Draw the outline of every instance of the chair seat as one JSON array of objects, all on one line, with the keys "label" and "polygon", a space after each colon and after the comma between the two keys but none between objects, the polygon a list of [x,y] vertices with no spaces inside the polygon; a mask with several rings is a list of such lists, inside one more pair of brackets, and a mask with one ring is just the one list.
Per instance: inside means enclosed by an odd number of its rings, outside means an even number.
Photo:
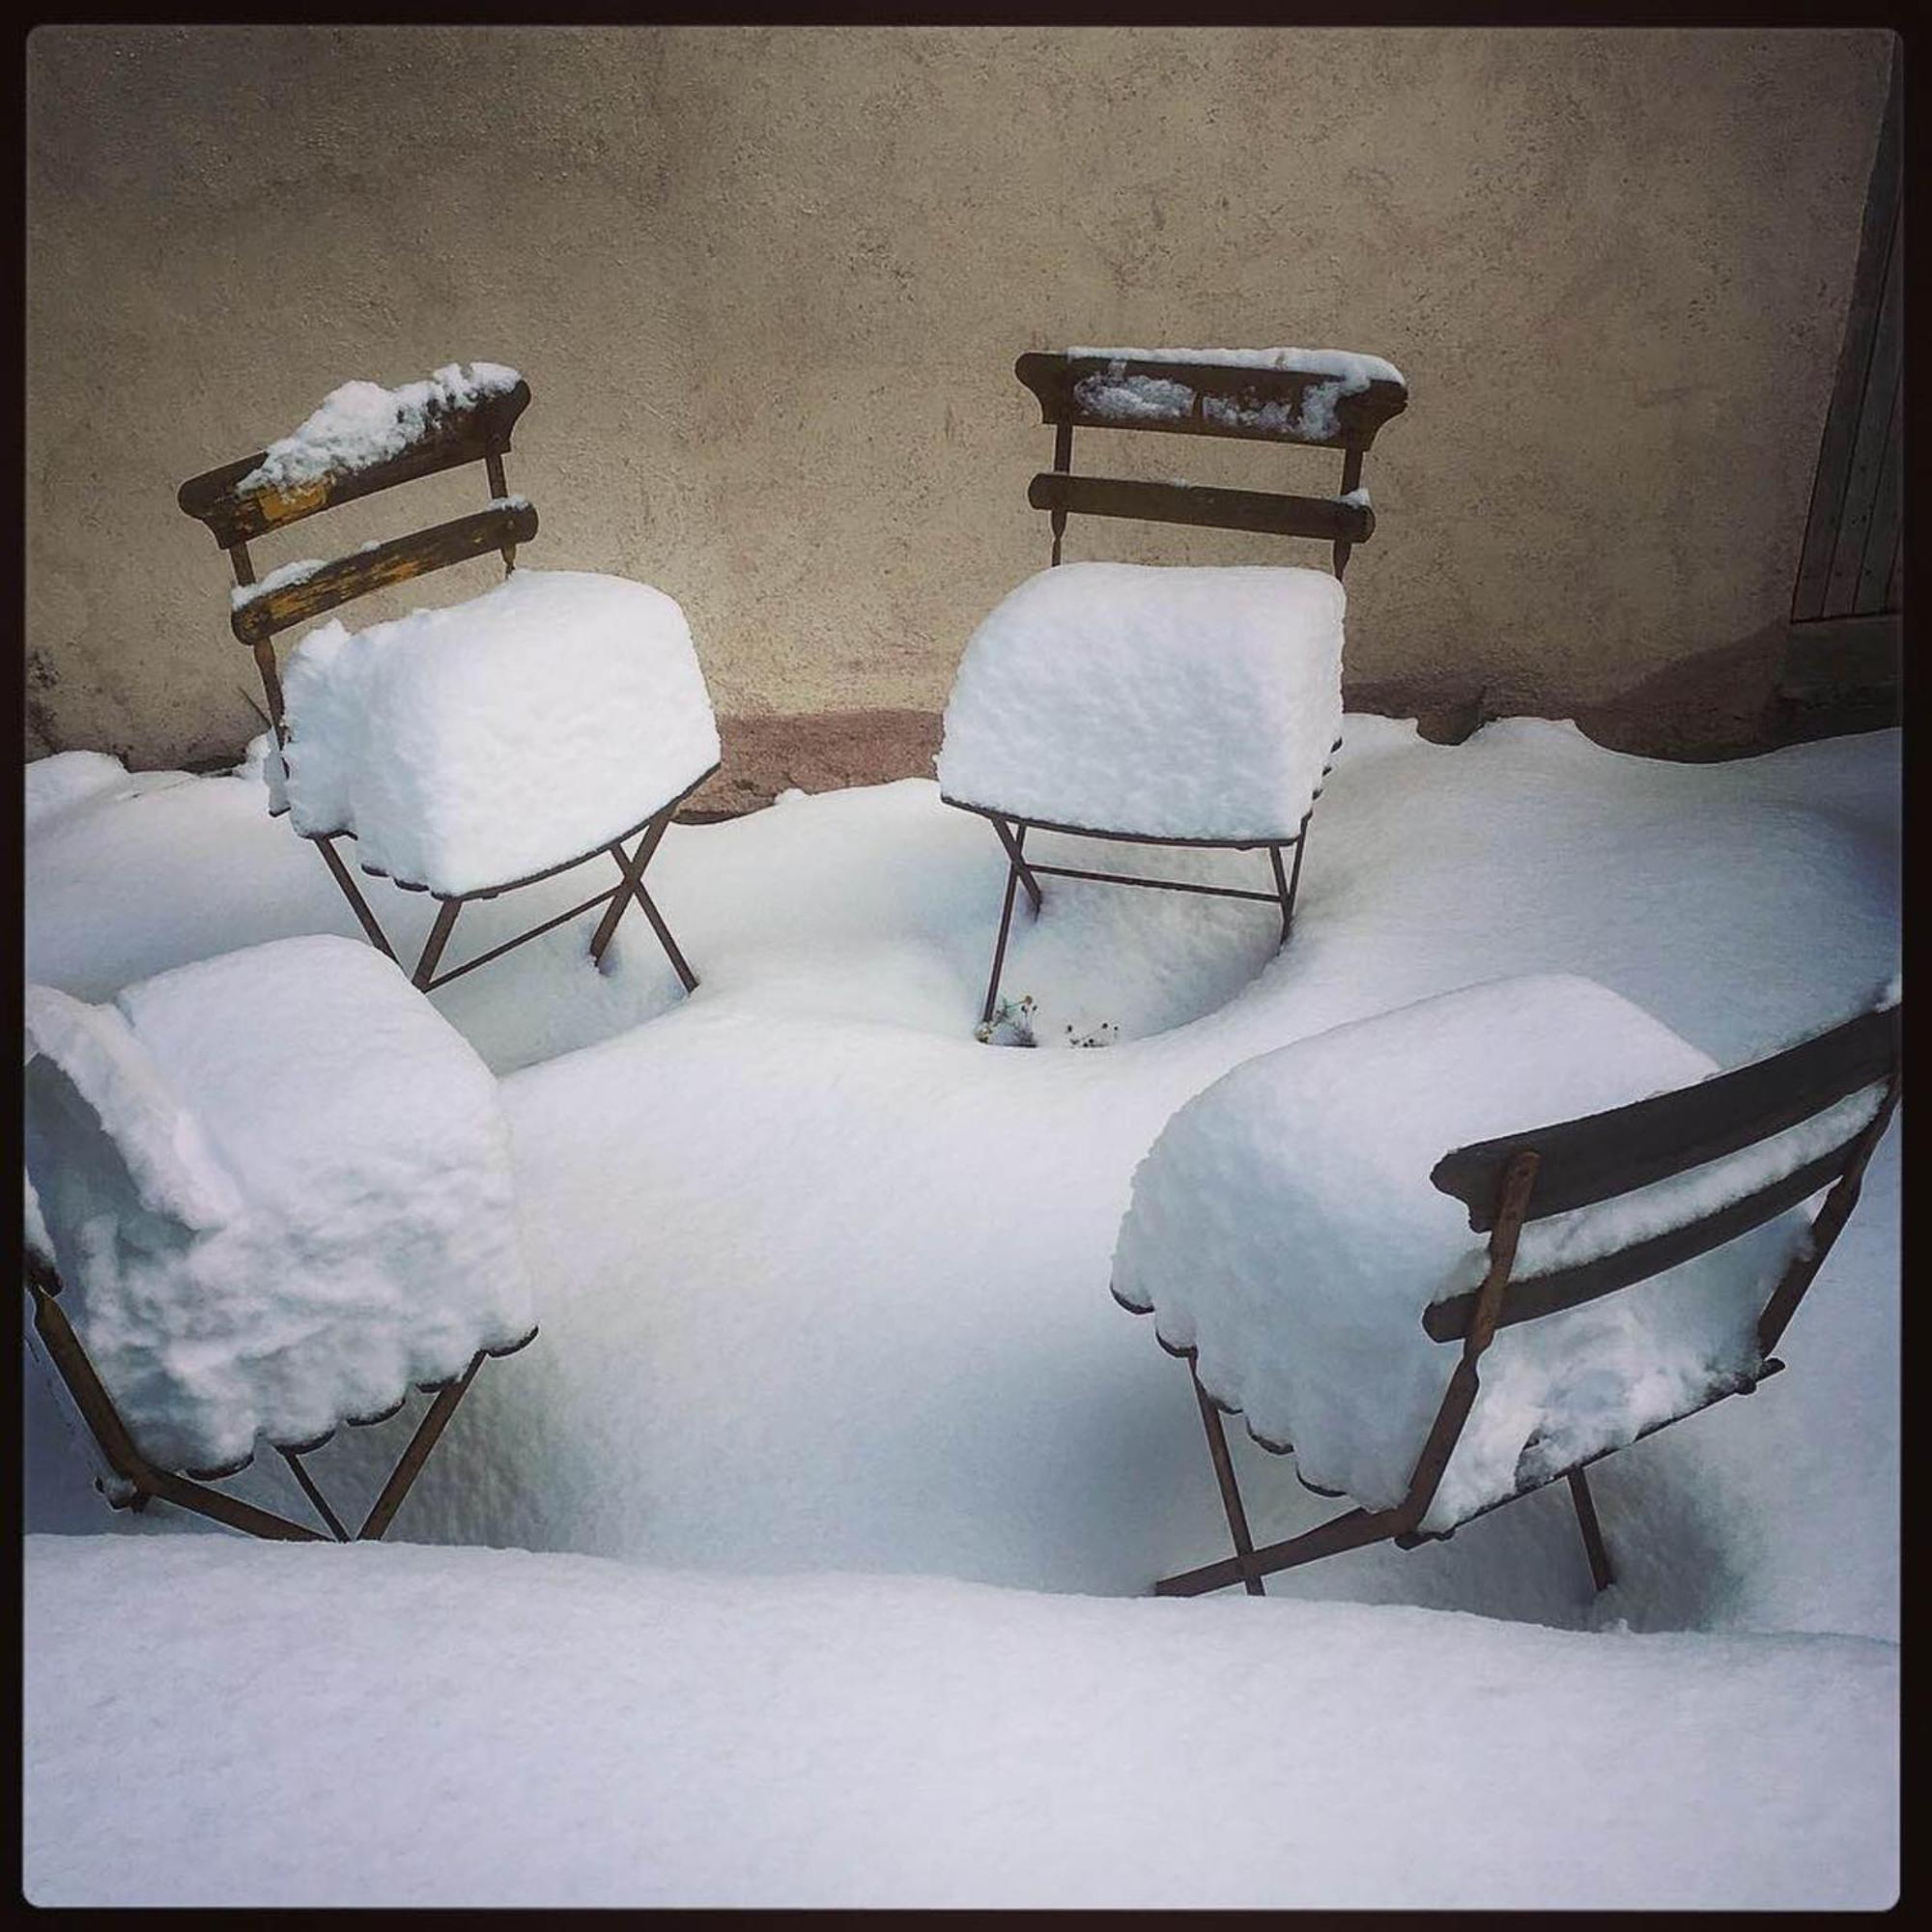
[{"label": "chair seat", "polygon": [[111,1006],[89,1006],[46,986],[28,989],[25,1157],[39,1211],[28,1227],[65,1284],[60,1303],[142,1454],[163,1470],[213,1473],[245,1463],[258,1434],[282,1446],[311,1445],[344,1421],[373,1420],[396,1408],[413,1386],[462,1376],[477,1352],[509,1353],[533,1332],[532,1293],[515,1216],[507,1128],[489,1069],[385,955],[346,938],[289,938],[177,969],[127,988]]},{"label": "chair seat", "polygon": [[[1528,976],[1466,988],[1314,1036],[1241,1065],[1179,1110],[1140,1165],[1115,1254],[1114,1293],[1125,1307],[1152,1314],[1169,1348],[1194,1350],[1201,1385],[1268,1441],[1291,1443],[1307,1479],[1375,1511],[1400,1503],[1461,1349],[1428,1337],[1423,1312],[1482,1279],[1488,1240],[1427,1177],[1446,1149],[1573,1115],[1588,1115],[1706,1079],[1711,1059],[1609,989],[1566,976]],[[1761,1370],[1755,1326],[1767,1293],[1808,1223],[1796,1209],[1718,1249],[1616,1294],[1498,1332],[1481,1361],[1481,1391],[1421,1528],[1437,1533],[1540,1481],[1708,1403],[1714,1390],[1747,1383]],[[1604,1204],[1534,1221],[1524,1228],[1512,1278],[1564,1265],[1700,1214],[1764,1181],[1775,1142]]]},{"label": "chair seat", "polygon": [[597,853],[657,813],[715,767],[721,754],[715,721],[683,611],[663,591],[617,576],[523,569],[474,599],[351,632],[334,619],[308,633],[291,654],[283,677],[289,736],[284,774],[269,759],[270,784],[303,836],[354,835],[361,867],[447,897],[498,890]]},{"label": "chair seat", "polygon": [[1326,572],[1294,567],[1178,567],[1078,561],[1043,571],[1016,588],[980,623],[968,643],[946,711],[937,773],[949,801],[1032,821],[1148,838],[1263,843],[1293,839],[1312,804],[1340,727],[1345,592]]}]

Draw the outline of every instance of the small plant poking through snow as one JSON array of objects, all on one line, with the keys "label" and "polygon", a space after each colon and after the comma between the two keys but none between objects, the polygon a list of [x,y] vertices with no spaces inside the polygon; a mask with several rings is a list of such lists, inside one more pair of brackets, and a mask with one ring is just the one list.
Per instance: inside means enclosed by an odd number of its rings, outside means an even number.
[{"label": "small plant poking through snow", "polygon": [[[980,1042],[1036,1048],[1039,1043],[1035,1028],[1037,1002],[1030,993],[1017,1001],[1002,998],[990,1018],[976,1028],[975,1037]],[[1114,1043],[1119,1036],[1118,1022],[1104,1021],[1084,1036],[1075,1036],[1071,1023],[1065,1024],[1066,1045],[1085,1048],[1101,1047]]]},{"label": "small plant poking through snow", "polygon": [[975,1037],[981,1042],[1029,1047],[1037,1046],[1033,1021],[1037,1002],[1029,993],[1016,1002],[1003,997],[989,1019],[980,1023],[975,1030]]}]

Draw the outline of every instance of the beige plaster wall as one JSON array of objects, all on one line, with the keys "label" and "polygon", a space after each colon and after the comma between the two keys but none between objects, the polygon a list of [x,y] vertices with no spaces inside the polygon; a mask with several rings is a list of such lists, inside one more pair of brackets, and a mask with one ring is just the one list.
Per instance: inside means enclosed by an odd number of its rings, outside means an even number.
[{"label": "beige plaster wall", "polygon": [[[1380,531],[1350,568],[1351,688],[1382,708],[1579,712],[1637,744],[1724,736],[1762,702],[1788,593],[1846,301],[1891,45],[1883,32],[414,28],[40,28],[28,42],[27,669],[30,750],[107,747],[145,766],[211,756],[258,730],[247,655],[226,636],[223,559],[173,502],[181,479],[287,431],[346,377],[404,381],[456,356],[513,362],[535,389],[510,471],[544,518],[527,561],[644,576],[686,604],[721,713],[761,721],[806,714],[934,712],[976,618],[1044,557],[1044,529],[1023,494],[1051,442],[1009,367],[1021,349],[1087,342],[1339,346],[1387,355],[1408,374],[1413,401],[1369,460]],[[1313,454],[1095,435],[1092,468],[1321,488],[1336,464]],[[1320,561],[1319,552],[1234,537],[1162,539],[1090,522],[1068,554]],[[385,525],[357,506],[259,546],[257,566],[351,546]],[[489,580],[450,572],[435,594],[466,594]]]}]

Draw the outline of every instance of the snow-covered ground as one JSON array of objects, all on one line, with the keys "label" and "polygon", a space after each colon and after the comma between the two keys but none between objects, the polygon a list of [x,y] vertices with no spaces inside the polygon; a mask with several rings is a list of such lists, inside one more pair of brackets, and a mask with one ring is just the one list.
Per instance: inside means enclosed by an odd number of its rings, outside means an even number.
[{"label": "snow-covered ground", "polygon": [[[1897,736],[1879,733],[1718,766],[1668,765],[1602,752],[1566,724],[1509,720],[1447,749],[1394,722],[1353,716],[1315,819],[1291,946],[1267,908],[1050,880],[1046,915],[1020,923],[1004,984],[1034,997],[1040,1043],[1118,1036],[1104,1050],[1019,1052],[973,1041],[1005,868],[996,840],[923,781],[783,801],[744,820],[672,830],[652,867],[653,892],[704,983],[686,1001],[643,921],[628,921],[601,976],[569,927],[435,996],[502,1078],[542,1333],[525,1353],[486,1369],[391,1535],[536,1552],[261,1549],[103,1510],[39,1383],[28,1385],[29,1529],[28,1572],[28,1889],[57,1899],[1419,1903],[1882,1903],[1895,1889],[1898,1382],[1897,1130],[1781,1351],[1792,1373],[1601,1464],[1595,1486],[1620,1580],[1594,1604],[1567,1502],[1550,1491],[1412,1553],[1368,1549],[1271,1582],[1274,1602],[1114,1603],[1226,1548],[1186,1375],[1107,1293],[1113,1244],[1135,1165],[1177,1106],[1251,1056],[1431,994],[1528,971],[1596,979],[1728,1065],[1866,1005],[1897,970]],[[317,857],[269,815],[260,774],[194,780],[74,753],[29,769],[29,977],[94,1000],[167,966],[294,932],[355,930]],[[1329,1510],[1235,1431],[1258,1539],[1292,1533]],[[450,962],[588,893],[583,873],[464,915]],[[341,1435],[312,1460],[321,1478],[367,1493],[404,1421]],[[1264,858],[1107,848],[1106,863],[1265,884]],[[419,944],[430,906],[372,881],[378,915]],[[262,1465],[235,1486],[298,1508]]]},{"label": "snow-covered ground", "polygon": [[249,1548],[228,1539],[35,1539],[29,1548],[27,1874],[37,1903],[644,1904],[1176,1906],[1811,1906],[1884,1903],[1892,1865],[1894,1647],[1858,1638],[1586,1635],[1397,1606],[1062,1598],[923,1578],[729,1579],[569,1556],[397,1547]]}]

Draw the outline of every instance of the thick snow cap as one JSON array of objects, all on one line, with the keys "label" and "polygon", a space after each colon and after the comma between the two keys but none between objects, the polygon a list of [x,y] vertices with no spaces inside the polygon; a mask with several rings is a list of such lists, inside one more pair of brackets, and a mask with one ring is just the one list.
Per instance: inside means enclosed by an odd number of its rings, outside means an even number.
[{"label": "thick snow cap", "polygon": [[[1400,1502],[1462,1347],[1429,1338],[1421,1320],[1430,1304],[1475,1287],[1485,1273],[1487,1236],[1470,1232],[1464,1206],[1429,1181],[1435,1161],[1458,1146],[1613,1108],[1709,1077],[1713,1060],[1614,992],[1577,977],[1535,976],[1483,983],[1328,1031],[1243,1063],[1179,1110],[1139,1166],[1113,1261],[1116,1298],[1155,1318],[1163,1342],[1198,1351],[1196,1370],[1208,1393],[1241,1410],[1258,1438],[1293,1448],[1303,1476],[1375,1509]],[[1444,1529],[1528,1483],[1697,1406],[1715,1385],[1756,1371],[1755,1321],[1806,1222],[1796,1210],[1710,1254],[1596,1302],[1500,1330],[1480,1364],[1482,1391],[1424,1524]],[[1610,1202],[1527,1224],[1512,1275],[1520,1278],[1622,1247],[1744,1196],[1848,1138],[1873,1114],[1878,1094],[1871,1089],[1774,1140]]]},{"label": "thick snow cap", "polygon": [[25,1159],[69,1316],[142,1452],[165,1468],[216,1471],[244,1463],[258,1434],[291,1447],[394,1409],[413,1384],[460,1376],[477,1351],[506,1352],[534,1329],[531,1288],[516,1227],[508,1138],[494,1078],[469,1047],[383,953],[345,938],[301,936],[186,965],[128,987],[111,1006],[92,1007],[46,986],[28,989]]},{"label": "thick snow cap", "polygon": [[488,361],[445,364],[426,379],[389,388],[362,379],[339,384],[294,433],[271,443],[258,466],[242,478],[237,488],[243,492],[263,488],[297,489],[327,477],[368,469],[403,454],[449,415],[472,409],[487,396],[510,392],[522,379],[516,369]]},{"label": "thick snow cap", "polygon": [[479,597],[350,633],[335,619],[307,634],[292,653],[283,677],[289,731],[284,793],[297,829],[306,836],[354,833],[360,866],[449,896],[512,884],[594,853],[641,824],[718,763],[721,744],[684,612],[672,598],[646,584],[602,574],[520,570]]},{"label": "thick snow cap", "polygon": [[1046,823],[1155,838],[1268,841],[1293,838],[1318,790],[1342,717],[1343,585],[1325,572],[1296,567],[1172,567],[1083,561],[1042,571],[1008,595],[974,631],[947,706],[938,770],[942,792],[952,800]]}]

